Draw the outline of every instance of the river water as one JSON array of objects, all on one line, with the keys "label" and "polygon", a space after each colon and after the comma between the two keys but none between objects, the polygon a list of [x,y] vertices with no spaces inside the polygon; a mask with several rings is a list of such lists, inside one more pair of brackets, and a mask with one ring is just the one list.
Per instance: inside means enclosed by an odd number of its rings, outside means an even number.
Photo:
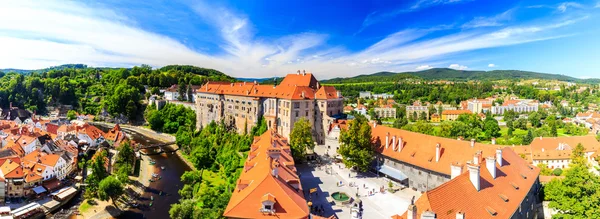
[{"label": "river water", "polygon": [[[168,152],[168,153],[155,154],[153,151],[142,151],[145,153],[154,155],[142,156],[142,159],[151,159],[155,160],[156,164],[150,167],[163,178],[154,182],[151,182],[149,187],[147,187],[143,195],[138,199],[139,207],[123,212],[118,218],[130,219],[131,218],[137,218],[160,219],[169,218],[169,210],[171,205],[178,202],[180,198],[178,190],[182,188],[183,184],[180,179],[182,174],[190,169],[185,163],[177,154]],[[129,138],[144,145],[154,144],[159,142],[134,132],[127,132]],[[162,165],[165,169],[161,170]],[[152,206],[148,205],[152,202]],[[159,194],[162,190],[162,195]],[[153,197],[153,202],[150,198]]]}]

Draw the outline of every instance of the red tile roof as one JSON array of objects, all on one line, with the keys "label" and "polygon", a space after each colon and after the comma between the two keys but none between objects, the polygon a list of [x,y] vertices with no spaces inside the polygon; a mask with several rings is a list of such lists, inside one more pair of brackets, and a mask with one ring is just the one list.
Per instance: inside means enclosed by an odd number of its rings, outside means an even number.
[{"label": "red tile roof", "polygon": [[[374,143],[374,147],[377,152],[400,161],[443,174],[451,175],[451,164],[458,162],[463,164],[473,159],[474,154],[479,151],[482,151],[482,157],[490,156],[494,156],[495,152],[499,145],[484,144],[475,142],[472,148],[469,140],[464,141],[434,136],[378,125],[372,128],[372,136]],[[440,146],[440,158],[436,163],[436,147],[438,143]],[[385,139],[389,132],[389,147],[385,149]],[[404,143],[400,152],[398,146],[400,142],[400,137]],[[396,144],[394,146],[393,137],[396,136]]]},{"label": "red tile roof", "polygon": [[[461,212],[469,218],[473,217],[480,218],[510,218],[516,212],[518,212],[520,206],[532,187],[537,181],[540,170],[536,167],[530,165],[509,148],[502,148],[503,165],[499,167],[498,162],[495,162],[497,177],[494,179],[486,167],[486,161],[484,161],[480,167],[480,184],[481,188],[478,192],[470,180],[469,170],[465,172],[453,179],[443,184],[438,187],[423,194],[415,203],[417,210],[417,218],[419,218],[424,211],[431,211],[435,212],[438,219],[452,219],[456,218],[456,213]],[[407,213],[403,213],[405,218]]]},{"label": "red tile roof", "polygon": [[472,112],[468,110],[443,110],[442,113],[442,115],[454,115],[467,114],[471,114]]},{"label": "red tile roof", "polygon": [[281,84],[276,86],[270,85],[260,85],[256,83],[241,82],[235,83],[209,82],[204,85],[197,91],[201,93],[207,93],[231,95],[258,97],[265,97],[300,100],[301,99],[326,99],[341,98],[334,87],[328,86],[319,86],[315,78],[310,74],[303,75],[289,74],[284,79]]},{"label": "red tile roof", "polygon": [[[245,164],[245,167],[239,178],[238,183],[224,212],[224,217],[237,218],[308,218],[309,211],[295,167],[289,146],[286,139],[270,130],[259,137],[256,137],[252,146]],[[275,202],[274,207],[276,214],[272,215],[261,213],[262,201],[270,201]],[[269,155],[270,151],[274,154],[280,154],[278,159],[271,159]],[[277,172],[277,177],[271,173]],[[298,190],[292,186],[297,185]]]}]

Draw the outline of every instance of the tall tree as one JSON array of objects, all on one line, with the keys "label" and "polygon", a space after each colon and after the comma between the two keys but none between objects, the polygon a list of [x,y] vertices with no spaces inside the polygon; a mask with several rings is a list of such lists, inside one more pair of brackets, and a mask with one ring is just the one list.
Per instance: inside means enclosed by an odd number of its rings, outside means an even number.
[{"label": "tall tree", "polygon": [[530,142],[532,142],[534,138],[533,133],[531,129],[529,129],[527,135],[523,137],[522,142],[523,144],[528,145],[532,143]]},{"label": "tall tree", "polygon": [[314,150],[315,144],[312,138],[312,128],[309,121],[303,117],[294,123],[293,131],[290,134],[290,145],[292,150],[292,154],[295,160],[304,160],[307,149]]},{"label": "tall tree", "polygon": [[347,130],[342,130],[340,138],[340,148],[338,151],[342,156],[342,160],[345,165],[351,167],[355,167],[361,171],[366,171],[374,158],[374,150],[371,143],[371,128],[366,118],[358,115],[355,120],[351,121]]},{"label": "tall tree", "polygon": [[124,193],[124,188],[122,184],[119,180],[112,176],[109,176],[105,178],[100,182],[99,187],[98,194],[100,199],[105,201],[109,199],[111,200],[114,206],[118,208],[118,206],[116,202],[120,196]]}]

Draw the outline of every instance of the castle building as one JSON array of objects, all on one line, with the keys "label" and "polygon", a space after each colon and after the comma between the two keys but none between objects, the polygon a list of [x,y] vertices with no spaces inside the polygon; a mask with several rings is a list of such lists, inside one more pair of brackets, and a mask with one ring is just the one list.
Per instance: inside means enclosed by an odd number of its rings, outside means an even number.
[{"label": "castle building", "polygon": [[196,91],[197,127],[203,127],[214,121],[219,123],[222,119],[226,124],[235,128],[241,133],[248,131],[259,123],[261,118],[265,119],[269,129],[276,129],[283,137],[288,137],[293,129],[294,123],[302,118],[306,118],[313,128],[313,140],[320,144],[325,142],[325,134],[330,125],[335,120],[335,116],[341,114],[344,106],[342,94],[332,86],[321,86],[313,74],[299,71],[295,74],[288,74],[279,85],[261,85],[257,83],[243,82],[232,83],[224,82],[209,82],[205,84]]}]

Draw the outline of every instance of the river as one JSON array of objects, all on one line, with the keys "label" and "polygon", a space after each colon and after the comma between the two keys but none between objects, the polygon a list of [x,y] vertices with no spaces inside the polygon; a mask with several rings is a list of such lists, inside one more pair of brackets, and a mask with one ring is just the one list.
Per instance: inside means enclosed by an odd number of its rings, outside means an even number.
[{"label": "river", "polygon": [[[152,166],[155,170],[162,177],[161,179],[151,183],[149,187],[147,187],[143,195],[138,200],[139,206],[124,212],[117,218],[137,218],[160,219],[169,218],[169,210],[171,205],[178,202],[180,196],[177,191],[182,188],[183,184],[180,180],[183,173],[190,170],[190,169],[178,155],[169,152],[154,155],[142,156],[142,159],[146,159],[150,158],[156,161],[156,164]],[[154,144],[159,142],[134,132],[130,132],[126,131],[131,140],[144,144]],[[161,165],[165,167],[165,171],[160,169]],[[146,153],[152,154],[152,152],[142,151]],[[151,207],[149,206],[150,202],[154,203]],[[150,201],[152,196],[155,201]],[[159,195],[161,190],[163,196]]]}]

